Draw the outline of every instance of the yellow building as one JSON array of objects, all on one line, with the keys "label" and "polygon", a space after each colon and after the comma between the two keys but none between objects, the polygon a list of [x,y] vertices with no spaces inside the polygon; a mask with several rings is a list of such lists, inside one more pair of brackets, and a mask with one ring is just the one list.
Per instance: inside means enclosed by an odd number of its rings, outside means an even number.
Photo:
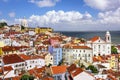
[{"label": "yellow building", "polygon": [[110,67],[111,69],[115,69],[115,71],[118,67],[118,61],[117,54],[115,55],[111,55],[110,62]]},{"label": "yellow building", "polygon": [[38,27],[36,28],[35,29],[36,34],[37,33],[41,33],[52,32],[54,30],[52,28],[48,27]]},{"label": "yellow building", "polygon": [[4,42],[2,41],[0,41],[0,56],[4,55],[3,54],[2,47],[4,47]]}]

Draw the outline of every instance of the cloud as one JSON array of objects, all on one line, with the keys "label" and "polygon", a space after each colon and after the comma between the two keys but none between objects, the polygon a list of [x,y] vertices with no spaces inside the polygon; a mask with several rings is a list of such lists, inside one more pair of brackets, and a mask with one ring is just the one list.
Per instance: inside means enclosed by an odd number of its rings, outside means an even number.
[{"label": "cloud", "polygon": [[35,4],[39,7],[50,7],[55,6],[58,1],[59,3],[59,0],[29,0],[30,3],[34,3]]},{"label": "cloud", "polygon": [[4,2],[8,2],[8,0],[1,0]]},{"label": "cloud", "polygon": [[7,22],[7,20],[3,19],[1,19],[0,22]]},{"label": "cloud", "polygon": [[103,11],[110,10],[114,10],[120,7],[120,0],[84,0],[84,1],[86,4],[87,5],[93,8]]},{"label": "cloud", "polygon": [[14,13],[16,12],[11,12],[7,15],[9,15],[9,17],[14,18],[16,14]]},{"label": "cloud", "polygon": [[103,12],[98,13],[99,21],[104,24],[120,24],[120,8],[116,9],[118,10],[113,11],[109,11],[102,13]]},{"label": "cloud", "polygon": [[[54,11],[54,10],[46,12],[44,15],[32,15],[27,19],[29,24],[29,26],[33,26],[34,27],[39,26],[44,27],[48,26],[46,27],[51,27],[58,31],[82,31],[97,30],[120,30],[120,14],[119,16],[120,12],[120,8],[114,11],[112,11],[102,12],[98,13],[98,16],[95,20],[91,14],[87,12],[83,13],[83,14],[77,11],[71,11],[65,12],[61,10],[57,11]],[[20,23],[21,19],[15,19],[16,24],[17,23]]]}]

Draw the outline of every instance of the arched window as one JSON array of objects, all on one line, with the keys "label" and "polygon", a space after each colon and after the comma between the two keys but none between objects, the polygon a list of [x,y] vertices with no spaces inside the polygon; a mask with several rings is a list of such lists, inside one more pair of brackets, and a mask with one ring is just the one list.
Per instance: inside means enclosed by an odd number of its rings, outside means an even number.
[{"label": "arched window", "polygon": [[80,53],[79,56],[80,58]]},{"label": "arched window", "polygon": [[108,35],[108,39],[109,41],[109,37]]}]

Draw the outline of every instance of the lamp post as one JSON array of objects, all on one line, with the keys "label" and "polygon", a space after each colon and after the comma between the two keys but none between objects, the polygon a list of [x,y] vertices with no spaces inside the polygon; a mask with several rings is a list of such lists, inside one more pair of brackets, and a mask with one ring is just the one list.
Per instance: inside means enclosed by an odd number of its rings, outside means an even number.
[{"label": "lamp post", "polygon": [[3,54],[2,47],[4,47],[4,42],[2,41],[0,41],[0,50],[1,62],[1,66],[3,74],[3,80],[4,80],[4,67],[3,58]]}]

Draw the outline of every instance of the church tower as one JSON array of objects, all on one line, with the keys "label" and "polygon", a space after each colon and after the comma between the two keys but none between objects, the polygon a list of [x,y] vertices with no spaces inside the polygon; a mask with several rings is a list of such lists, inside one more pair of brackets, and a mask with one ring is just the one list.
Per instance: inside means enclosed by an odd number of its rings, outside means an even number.
[{"label": "church tower", "polygon": [[21,26],[25,27],[26,29],[28,27],[28,23],[26,19],[24,17],[21,21]]},{"label": "church tower", "polygon": [[106,42],[111,43],[111,36],[109,31],[107,31],[105,36],[105,40]]}]

